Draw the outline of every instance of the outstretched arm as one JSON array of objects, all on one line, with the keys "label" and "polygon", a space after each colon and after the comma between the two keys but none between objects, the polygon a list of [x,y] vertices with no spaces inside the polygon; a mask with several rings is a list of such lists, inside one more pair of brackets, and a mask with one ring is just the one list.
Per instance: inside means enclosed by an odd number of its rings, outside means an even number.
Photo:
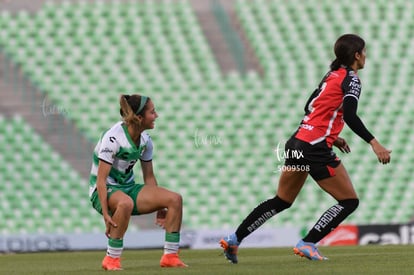
[{"label": "outstretched arm", "polygon": [[357,109],[358,103],[357,99],[351,96],[347,96],[344,98],[343,105],[343,118],[345,122],[350,128],[351,130],[363,139],[368,143],[373,139],[374,139],[374,136],[370,133],[361,120],[358,116],[357,113]]},{"label": "outstretched arm", "polygon": [[380,163],[386,164],[390,162],[390,155],[391,151],[382,146],[368,130],[360,119],[357,114],[357,107],[358,103],[357,99],[351,96],[345,96],[343,103],[343,107],[344,115],[343,117],[345,122],[351,129],[355,133],[363,139],[370,144]]}]

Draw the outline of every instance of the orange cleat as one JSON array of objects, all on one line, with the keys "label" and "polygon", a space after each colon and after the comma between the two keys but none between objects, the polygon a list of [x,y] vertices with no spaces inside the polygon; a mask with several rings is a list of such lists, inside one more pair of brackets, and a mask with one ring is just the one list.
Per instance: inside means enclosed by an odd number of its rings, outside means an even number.
[{"label": "orange cleat", "polygon": [[122,270],[120,259],[121,258],[113,258],[109,256],[105,256],[102,262],[102,268],[106,270]]},{"label": "orange cleat", "polygon": [[160,266],[163,267],[188,267],[188,265],[187,265],[181,261],[177,253],[173,253],[175,254],[164,254],[161,259],[160,262]]}]

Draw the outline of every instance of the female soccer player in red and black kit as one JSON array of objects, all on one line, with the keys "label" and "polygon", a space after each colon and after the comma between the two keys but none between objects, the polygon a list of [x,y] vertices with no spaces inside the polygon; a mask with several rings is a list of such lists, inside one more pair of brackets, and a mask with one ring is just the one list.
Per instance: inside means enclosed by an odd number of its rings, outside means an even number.
[{"label": "female soccer player in red and black kit", "polygon": [[366,55],[365,41],[359,36],[352,34],[345,34],[338,38],[334,46],[334,50],[336,58],[330,65],[330,71],[324,76],[317,89],[312,93],[305,106],[305,115],[298,128],[285,145],[285,163],[280,178],[276,196],[261,203],[245,218],[234,233],[224,238],[220,242],[226,257],[231,263],[238,263],[237,254],[238,247],[243,239],[253,232],[270,218],[291,206],[304,184],[309,173],[322,189],[336,199],[338,203],[325,211],[308,233],[294,248],[294,253],[312,260],[327,260],[318,251],[316,244],[336,227],[358,207],[359,201],[351,181],[345,168],[331,147],[337,146],[341,151],[346,153],[350,152],[347,142],[339,136],[345,122],[352,131],[370,144],[380,163],[385,164],[389,163],[391,151],[382,146],[364,125],[356,113],[361,90],[361,83],[356,71],[364,67]]}]

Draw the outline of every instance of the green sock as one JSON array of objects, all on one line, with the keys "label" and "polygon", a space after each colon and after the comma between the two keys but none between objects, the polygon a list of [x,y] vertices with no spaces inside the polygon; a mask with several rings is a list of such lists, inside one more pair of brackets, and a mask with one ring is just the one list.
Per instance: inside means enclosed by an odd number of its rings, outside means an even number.
[{"label": "green sock", "polygon": [[108,245],[115,248],[119,248],[123,247],[123,239],[115,239],[109,238],[108,241]]},{"label": "green sock", "polygon": [[112,257],[114,258],[118,258],[121,256],[123,249],[123,239],[115,239],[109,238],[108,240],[107,251],[107,255]]},{"label": "green sock", "polygon": [[178,253],[179,248],[180,234],[181,233],[176,232],[172,232],[170,233],[166,232],[165,237],[164,254],[167,254]]},{"label": "green sock", "polygon": [[165,237],[165,241],[168,242],[174,242],[178,243],[180,240],[180,233],[178,232],[172,232],[170,233],[166,232]]}]

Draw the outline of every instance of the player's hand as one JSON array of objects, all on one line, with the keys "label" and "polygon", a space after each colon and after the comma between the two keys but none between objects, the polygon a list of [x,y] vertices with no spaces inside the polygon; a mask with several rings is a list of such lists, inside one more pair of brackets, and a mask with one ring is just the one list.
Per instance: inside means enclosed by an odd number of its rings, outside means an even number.
[{"label": "player's hand", "polygon": [[379,162],[383,164],[387,164],[391,161],[391,157],[390,155],[392,151],[386,148],[382,145],[375,139],[374,139],[370,141],[370,145],[371,144],[373,150],[377,157]]},{"label": "player's hand", "polygon": [[158,210],[156,216],[155,224],[162,228],[165,228],[165,222],[167,211],[167,209],[160,209],[162,210]]},{"label": "player's hand", "polygon": [[106,227],[105,235],[109,238],[110,238],[110,233],[111,227],[115,227],[116,229],[117,225],[112,219],[111,216],[107,215],[104,215],[104,219]]},{"label": "player's hand", "polygon": [[351,152],[350,148],[345,139],[343,138],[339,137],[334,141],[333,145],[337,147],[340,151],[344,153],[348,153]]}]

